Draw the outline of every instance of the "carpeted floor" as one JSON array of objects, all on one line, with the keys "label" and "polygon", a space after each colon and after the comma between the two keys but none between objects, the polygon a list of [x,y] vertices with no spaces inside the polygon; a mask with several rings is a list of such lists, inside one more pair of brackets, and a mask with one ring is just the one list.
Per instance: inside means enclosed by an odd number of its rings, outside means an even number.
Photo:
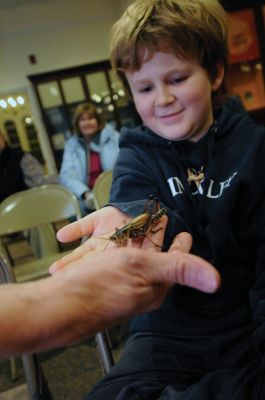
[{"label": "carpeted floor", "polygon": [[22,384],[18,386],[16,386],[16,387],[4,392],[0,394],[0,400],[29,400],[28,390],[27,389],[26,384]]},{"label": "carpeted floor", "polygon": [[[54,400],[81,400],[89,389],[102,375],[102,373],[94,343],[94,341],[90,341],[85,343],[71,347],[47,353],[38,354],[38,359],[40,362]],[[0,393],[20,384],[25,382],[23,371],[20,359],[18,358],[17,363],[19,375],[19,379],[13,382],[10,379],[9,362],[1,360],[0,381]]]},{"label": "carpeted floor", "polygon": [[[90,389],[103,375],[98,356],[94,340],[90,340],[84,343],[64,349],[44,353],[37,355],[40,362],[51,393],[54,400],[82,400],[84,396]],[[25,382],[20,358],[17,362],[19,377],[16,381],[12,382],[10,379],[9,360],[0,360],[0,400],[10,399],[10,396],[5,399],[1,397],[1,393],[20,385]],[[120,353],[120,346],[113,351],[114,357],[117,361]],[[15,397],[11,397],[12,400],[19,400],[26,398],[18,395]]]}]

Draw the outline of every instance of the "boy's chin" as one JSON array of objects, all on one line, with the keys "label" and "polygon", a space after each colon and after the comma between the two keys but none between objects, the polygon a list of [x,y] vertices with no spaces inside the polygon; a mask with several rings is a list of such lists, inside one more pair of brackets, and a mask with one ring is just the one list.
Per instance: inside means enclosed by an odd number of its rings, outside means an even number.
[{"label": "boy's chin", "polygon": [[162,130],[162,128],[160,132],[156,131],[153,132],[157,134],[157,135],[169,141],[178,141],[185,140],[189,138],[189,135],[184,132],[177,132],[175,128],[171,129]]}]

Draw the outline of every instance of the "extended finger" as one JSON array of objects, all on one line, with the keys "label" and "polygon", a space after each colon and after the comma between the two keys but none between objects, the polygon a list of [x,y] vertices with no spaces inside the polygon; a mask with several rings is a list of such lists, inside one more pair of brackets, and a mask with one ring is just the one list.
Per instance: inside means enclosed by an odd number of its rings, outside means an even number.
[{"label": "extended finger", "polygon": [[192,246],[192,235],[187,232],[182,232],[175,236],[175,237],[169,249],[169,252],[177,250],[182,251],[186,253],[189,253]]},{"label": "extended finger", "polygon": [[59,241],[65,243],[65,242],[69,242],[80,239],[84,236],[90,235],[93,231],[93,220],[90,215],[87,216],[79,220],[69,224],[62,228],[57,232],[57,237]]}]

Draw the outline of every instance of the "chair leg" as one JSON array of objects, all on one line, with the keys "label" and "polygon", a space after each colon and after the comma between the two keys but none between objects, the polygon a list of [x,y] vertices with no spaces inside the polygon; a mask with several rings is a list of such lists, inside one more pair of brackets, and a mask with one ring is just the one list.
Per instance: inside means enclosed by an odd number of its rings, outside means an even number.
[{"label": "chair leg", "polygon": [[11,381],[14,381],[18,379],[18,375],[16,362],[16,358],[15,357],[11,357],[9,361],[10,361],[10,367]]},{"label": "chair leg", "polygon": [[95,335],[95,338],[97,346],[97,347],[100,357],[100,359],[105,376],[106,375],[114,364],[114,362],[111,350],[109,344],[109,340],[107,335],[106,332],[100,332]]},{"label": "chair leg", "polygon": [[23,366],[29,394],[30,400],[53,400],[52,396],[45,378],[40,365],[39,364],[36,355],[30,355],[24,354],[22,357]]}]

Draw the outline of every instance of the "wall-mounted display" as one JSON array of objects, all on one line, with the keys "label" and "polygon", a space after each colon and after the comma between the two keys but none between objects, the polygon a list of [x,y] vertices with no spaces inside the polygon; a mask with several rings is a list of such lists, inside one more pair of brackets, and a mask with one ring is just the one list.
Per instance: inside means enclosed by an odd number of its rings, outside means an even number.
[{"label": "wall-mounted display", "polygon": [[262,59],[261,40],[264,42],[264,33],[262,38],[258,36],[258,32],[262,32],[262,28],[259,23],[263,21],[265,14],[265,7],[260,7],[260,15],[258,11],[251,8],[230,12],[228,14],[229,33],[228,37],[229,63],[226,78],[226,91],[231,94],[239,96],[246,110],[256,114],[257,110],[260,110],[260,113],[264,113],[265,103],[264,66],[264,60]]},{"label": "wall-mounted display", "polygon": [[229,56],[229,63],[235,63],[242,62],[246,60],[254,60],[259,58],[260,54],[257,35],[255,19],[254,14],[252,9],[240,10],[242,11],[233,12],[228,14],[229,32],[228,38]]}]

